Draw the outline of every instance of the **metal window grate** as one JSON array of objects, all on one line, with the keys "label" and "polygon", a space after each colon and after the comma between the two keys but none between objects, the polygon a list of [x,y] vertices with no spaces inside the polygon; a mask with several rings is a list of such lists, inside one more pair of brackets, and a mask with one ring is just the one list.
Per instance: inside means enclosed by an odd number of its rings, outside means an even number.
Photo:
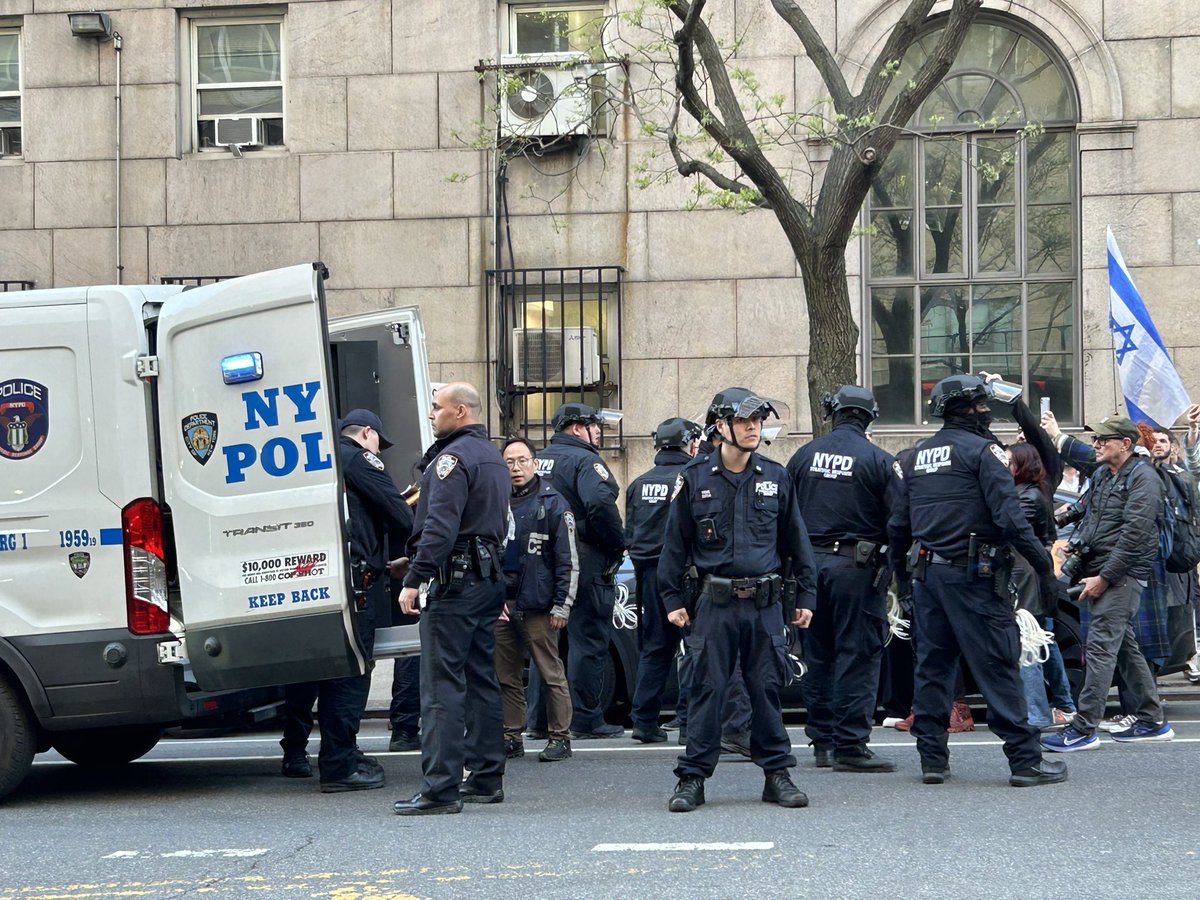
[{"label": "metal window grate", "polygon": [[0,280],[0,292],[11,292],[33,290],[35,286],[35,282],[31,280]]},{"label": "metal window grate", "polygon": [[[487,270],[489,311],[486,320],[488,354],[487,393],[495,399],[499,415],[498,429],[493,428],[493,411],[489,403],[488,426],[495,436],[521,435],[537,444],[545,445],[553,434],[550,423],[554,412],[562,402],[579,401],[598,407],[621,408],[621,322],[624,269],[618,265]],[[601,449],[623,450],[623,425],[604,433]]]},{"label": "metal window grate", "polygon": [[160,284],[167,285],[175,285],[195,287],[231,279],[237,277],[233,275],[222,275],[218,276],[160,276],[159,280]]}]

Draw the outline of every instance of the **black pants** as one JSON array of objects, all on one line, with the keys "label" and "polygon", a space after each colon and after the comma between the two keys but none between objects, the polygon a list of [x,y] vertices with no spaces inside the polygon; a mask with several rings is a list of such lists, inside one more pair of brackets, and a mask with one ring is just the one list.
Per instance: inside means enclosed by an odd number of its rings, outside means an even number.
[{"label": "black pants", "polygon": [[568,641],[566,668],[573,707],[571,732],[594,732],[605,723],[601,694],[605,667],[609,659],[609,644],[615,600],[615,583],[588,565],[581,568],[576,601],[571,610],[567,625]]},{"label": "black pants", "polygon": [[[420,716],[420,656],[409,656],[395,658],[393,668],[392,697],[389,710],[390,727],[393,731],[409,735],[415,735],[419,732]],[[419,619],[414,616],[405,616],[396,612],[393,616],[393,625],[406,625],[419,624]]]},{"label": "black pants", "polygon": [[833,554],[817,553],[816,607],[810,628],[803,632],[805,659],[810,667],[801,684],[809,717],[805,733],[815,747],[839,752],[863,746],[868,742],[873,722],[883,645],[887,629],[884,593],[872,583],[877,574],[876,568],[858,566],[853,559]]},{"label": "black pants", "polygon": [[766,771],[784,770],[796,764],[783,720],[779,694],[785,671],[786,643],[782,613],[779,603],[757,610],[752,600],[733,600],[725,606],[714,605],[708,592],[698,598],[692,632],[686,639],[688,653],[693,655],[692,679],[689,690],[688,742],[685,753],[679,757],[675,772],[679,778],[686,775],[711,776],[719,759],[723,712],[728,686],[739,659],[751,705],[750,742],[752,760]]},{"label": "black pants", "polygon": [[1004,750],[1013,771],[1038,765],[1042,759],[1038,730],[1028,725],[1022,681],[1018,670],[1019,632],[1008,600],[997,595],[990,579],[981,579],[958,567],[929,565],[924,581],[914,582],[914,595],[917,661],[915,677],[914,720],[912,728],[923,766],[942,769],[948,762],[947,732],[960,655],[970,668],[988,706],[989,728],[1004,741]]},{"label": "black pants", "polygon": [[[321,741],[318,759],[321,780],[326,782],[341,780],[352,775],[357,766],[357,735],[370,690],[371,676],[369,671],[362,675],[316,682],[289,685],[285,690],[284,729],[281,745],[286,757],[303,755],[313,726],[313,703],[317,702]],[[357,613],[360,638],[370,659],[373,650],[375,615],[387,601],[385,580],[380,579],[369,589],[366,607]]]},{"label": "black pants", "polygon": [[[677,653],[681,637],[680,629],[668,621],[657,588],[657,563],[636,561],[634,565],[635,569],[637,598],[640,610],[638,627],[639,657],[636,686],[632,702],[631,717],[635,727],[650,729],[657,726],[661,707],[662,695]],[[678,707],[685,710],[687,701],[685,689],[681,678]]]},{"label": "black pants", "polygon": [[501,787],[505,765],[501,700],[494,662],[495,624],[503,605],[504,581],[490,581],[468,576],[466,584],[430,600],[420,617],[421,659],[420,668],[423,796],[439,802],[458,800],[464,764],[472,771],[471,783],[490,792]]}]

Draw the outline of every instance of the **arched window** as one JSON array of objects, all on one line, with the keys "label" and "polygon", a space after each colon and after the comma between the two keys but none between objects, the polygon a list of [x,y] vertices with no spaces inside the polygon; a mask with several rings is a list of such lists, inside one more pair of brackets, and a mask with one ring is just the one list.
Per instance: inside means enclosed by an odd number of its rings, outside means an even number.
[{"label": "arched window", "polygon": [[[1078,292],[1076,94],[1067,66],[1043,39],[1009,18],[983,17],[971,29],[948,75],[927,99],[908,127],[918,134],[900,141],[883,166],[867,200],[866,283],[870,329],[867,370],[881,408],[880,424],[913,426],[926,421],[928,395],[934,383],[951,373],[989,371],[1026,386],[1026,399],[1035,409],[1045,396],[1062,422],[1075,421],[1078,390],[1078,342],[1075,327]],[[894,80],[893,91],[905,84],[936,43],[936,30],[918,40],[904,58]]]}]

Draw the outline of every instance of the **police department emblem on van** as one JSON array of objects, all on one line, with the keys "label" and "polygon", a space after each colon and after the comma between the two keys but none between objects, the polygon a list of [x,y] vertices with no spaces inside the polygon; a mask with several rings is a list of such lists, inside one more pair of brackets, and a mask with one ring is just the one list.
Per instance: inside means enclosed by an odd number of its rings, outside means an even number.
[{"label": "police department emblem on van", "polygon": [[48,435],[48,389],[42,384],[23,378],[16,378],[0,382],[0,457],[15,460],[30,458],[44,446]]},{"label": "police department emblem on van", "polygon": [[204,466],[210,458],[216,446],[218,434],[218,420],[216,414],[211,412],[196,412],[182,419],[182,430],[185,444],[191,456]]},{"label": "police department emblem on van", "polygon": [[68,558],[71,570],[77,577],[82,579],[87,573],[90,567],[90,554],[82,551],[78,551],[70,554]]}]

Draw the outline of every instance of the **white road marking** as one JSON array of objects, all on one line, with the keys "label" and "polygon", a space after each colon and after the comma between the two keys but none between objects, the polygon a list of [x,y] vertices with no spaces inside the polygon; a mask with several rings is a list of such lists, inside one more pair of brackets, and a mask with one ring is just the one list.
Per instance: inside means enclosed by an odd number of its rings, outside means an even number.
[{"label": "white road marking", "polygon": [[606,843],[595,845],[591,852],[668,852],[693,851],[772,850],[775,846],[774,842],[717,842],[707,843],[680,842],[676,843]]},{"label": "white road marking", "polygon": [[247,858],[261,856],[271,852],[266,848],[225,848],[218,849],[184,850],[161,852],[157,854],[133,850],[119,850],[101,857],[101,859],[145,859],[157,857],[162,858]]}]

